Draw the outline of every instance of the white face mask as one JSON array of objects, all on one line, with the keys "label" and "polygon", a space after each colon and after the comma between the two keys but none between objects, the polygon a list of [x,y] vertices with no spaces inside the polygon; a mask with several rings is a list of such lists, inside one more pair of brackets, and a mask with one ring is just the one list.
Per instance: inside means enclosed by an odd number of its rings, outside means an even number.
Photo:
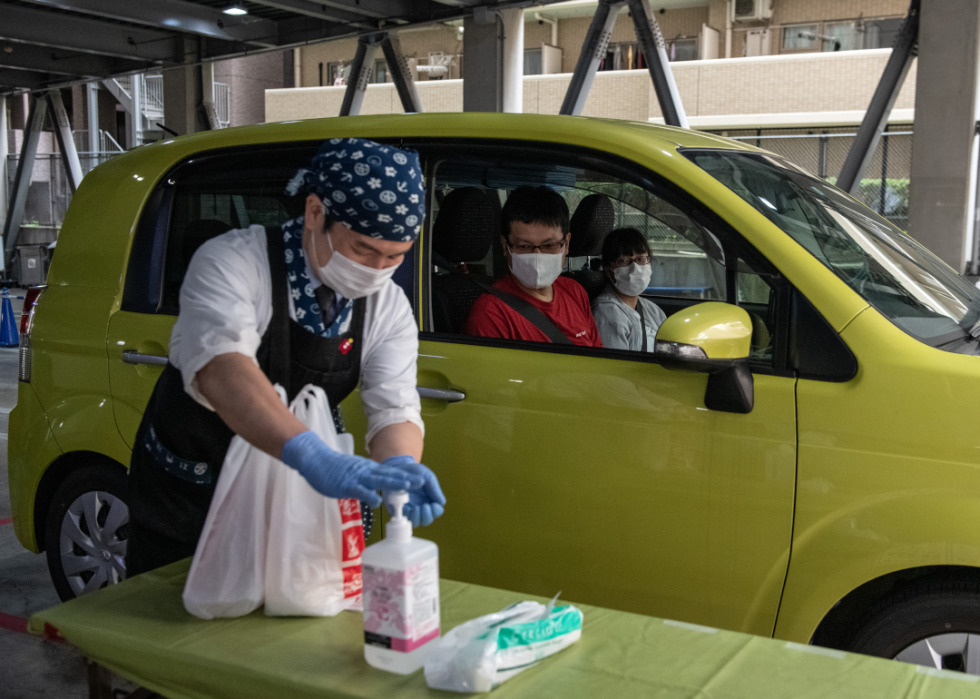
[{"label": "white face mask", "polygon": [[530,289],[542,289],[551,286],[561,273],[563,265],[563,256],[561,252],[555,254],[535,253],[517,254],[511,251],[510,258],[510,270],[522,285]]},{"label": "white face mask", "polygon": [[[377,269],[363,265],[346,257],[335,250],[329,232],[327,235],[328,243],[332,252],[331,258],[325,266],[316,268],[315,263],[310,265],[317,275],[321,282],[345,298],[356,299],[376,293],[390,280],[397,269],[397,265],[381,269]],[[317,234],[313,233],[313,239],[314,257],[315,255],[315,241]]]},{"label": "white face mask", "polygon": [[616,289],[621,293],[627,296],[639,296],[648,287],[652,274],[652,264],[639,265],[635,262],[626,267],[616,268],[613,269],[613,283]]}]

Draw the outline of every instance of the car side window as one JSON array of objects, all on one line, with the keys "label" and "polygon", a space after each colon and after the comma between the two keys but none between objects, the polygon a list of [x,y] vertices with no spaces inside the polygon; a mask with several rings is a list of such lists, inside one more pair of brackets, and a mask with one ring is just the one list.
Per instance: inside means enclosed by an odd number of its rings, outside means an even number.
[{"label": "car side window", "polygon": [[651,253],[651,279],[640,296],[667,316],[702,301],[725,301],[742,306],[749,312],[754,328],[751,357],[754,365],[772,366],[777,319],[777,297],[774,276],[754,254],[740,254],[745,244],[733,232],[707,221],[704,215],[695,216],[691,202],[672,196],[669,189],[630,179],[627,173],[592,162],[577,164],[573,158],[520,156],[502,153],[499,157],[471,155],[436,159],[431,165],[432,209],[430,300],[425,329],[433,339],[481,344],[506,344],[549,351],[568,351],[568,347],[542,343],[532,347],[525,338],[474,337],[471,319],[475,303],[487,288],[510,273],[501,244],[501,212],[511,194],[520,186],[547,186],[562,196],[569,208],[571,236],[562,276],[583,286],[595,310],[595,300],[611,285],[601,257],[604,238],[613,230],[629,228],[640,232]]},{"label": "car side window", "polygon": [[[197,155],[177,166],[162,179],[141,216],[128,266],[123,303],[124,310],[175,315],[179,312],[179,292],[189,263],[196,250],[207,241],[232,229],[261,225],[269,229],[304,213],[305,197],[286,195],[286,186],[300,168],[307,167],[320,146],[320,141],[221,150]],[[418,286],[414,283],[415,257],[408,257],[394,277],[413,304]]]},{"label": "car side window", "polygon": [[179,187],[175,195],[168,238],[163,286],[163,308],[177,309],[179,305],[179,290],[191,258],[196,250],[208,240],[232,229],[246,228],[254,224],[260,224],[268,228],[282,224],[292,218],[283,198],[260,192],[250,192],[242,186],[239,193],[220,192],[220,186]]}]

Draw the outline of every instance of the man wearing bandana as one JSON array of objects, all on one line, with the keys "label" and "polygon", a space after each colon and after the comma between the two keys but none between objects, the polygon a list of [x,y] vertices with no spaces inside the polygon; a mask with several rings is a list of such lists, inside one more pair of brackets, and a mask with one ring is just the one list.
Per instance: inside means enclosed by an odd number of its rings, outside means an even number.
[{"label": "man wearing bandana", "polygon": [[[360,499],[366,515],[381,503],[377,490],[408,490],[411,498],[405,512],[416,525],[426,525],[442,514],[445,500],[435,475],[421,463],[424,430],[416,388],[417,326],[407,299],[391,277],[418,236],[425,213],[425,190],[417,153],[349,137],[325,142],[307,169],[300,170],[286,188],[289,195],[305,195],[305,214],[278,227],[232,230],[205,243],[193,256],[180,292],[180,312],[171,337],[169,362],[157,383],[137,434],[129,476],[130,524],[126,569],[129,576],[193,555],[230,441],[235,434],[301,473],[315,490],[328,497]],[[273,387],[282,384],[290,400],[309,382],[325,389],[339,431],[344,430],[337,405],[359,384],[369,427],[365,439],[371,459],[336,453],[292,415]]]}]

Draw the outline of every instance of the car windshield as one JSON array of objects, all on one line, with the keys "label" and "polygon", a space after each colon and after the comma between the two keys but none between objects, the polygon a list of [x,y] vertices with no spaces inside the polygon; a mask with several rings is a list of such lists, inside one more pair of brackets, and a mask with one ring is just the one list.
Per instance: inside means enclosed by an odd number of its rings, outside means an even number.
[{"label": "car windshield", "polygon": [[749,203],[805,248],[880,312],[908,334],[932,346],[962,351],[980,335],[980,291],[925,248],[884,219],[828,184],[777,158],[761,154],[730,151],[685,150],[686,156]]}]

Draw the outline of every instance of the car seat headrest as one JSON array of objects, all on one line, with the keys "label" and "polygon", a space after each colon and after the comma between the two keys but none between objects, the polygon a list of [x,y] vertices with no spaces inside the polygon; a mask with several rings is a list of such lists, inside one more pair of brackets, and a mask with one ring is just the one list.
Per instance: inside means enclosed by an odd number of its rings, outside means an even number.
[{"label": "car seat headrest", "polygon": [[487,255],[494,240],[499,234],[499,210],[486,192],[476,187],[465,187],[451,191],[440,204],[438,215],[433,228],[433,245],[435,252],[453,263],[470,262],[481,260]]},{"label": "car seat headrest", "polygon": [[587,195],[578,205],[570,221],[570,228],[571,238],[569,248],[569,256],[573,257],[601,255],[602,245],[605,237],[613,228],[615,221],[615,214],[612,202],[606,195],[598,194]]}]

